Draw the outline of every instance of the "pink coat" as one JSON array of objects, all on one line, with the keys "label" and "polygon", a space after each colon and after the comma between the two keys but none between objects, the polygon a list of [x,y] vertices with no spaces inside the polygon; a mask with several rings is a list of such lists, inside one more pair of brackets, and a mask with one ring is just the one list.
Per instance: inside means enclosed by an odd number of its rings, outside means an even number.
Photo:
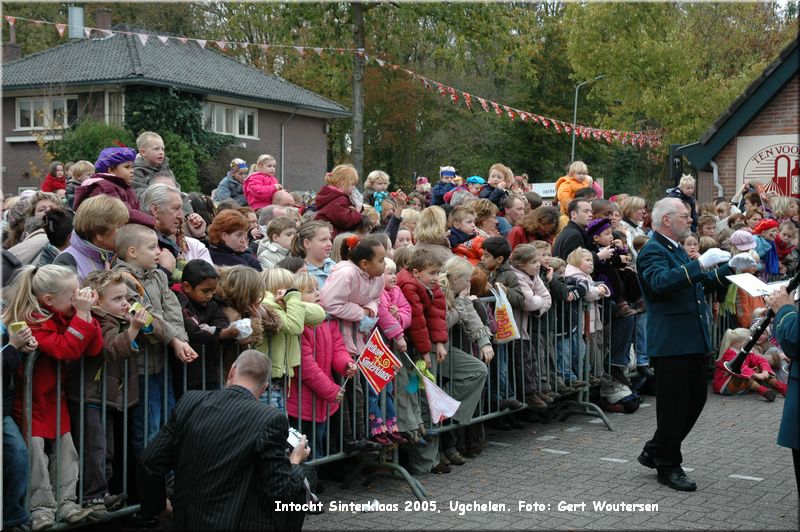
[{"label": "pink coat", "polygon": [[535,312],[534,319],[544,314],[550,309],[552,302],[551,296],[540,277],[532,278],[524,272],[512,266],[510,269],[518,278],[520,288],[524,296],[524,304],[522,309],[514,309],[514,317],[519,328],[522,339],[529,339],[528,330],[528,324],[530,313]]},{"label": "pink coat", "polygon": [[[411,323],[411,315],[412,311],[410,305],[399,287],[395,286],[396,287],[384,289],[380,296],[378,315],[378,325],[382,333],[390,340],[394,340],[402,336]],[[389,308],[393,305],[397,306],[398,310],[398,316],[396,317],[389,312]]]},{"label": "pink coat", "polygon": [[272,204],[272,199],[279,181],[274,176],[261,172],[257,172],[248,176],[243,184],[243,191],[248,204],[254,210],[259,209]]},{"label": "pink coat", "polygon": [[[347,364],[353,362],[344,345],[343,338],[335,321],[327,321],[315,327],[305,326],[301,341],[301,360],[300,369],[292,378],[290,390],[286,400],[287,412],[289,416],[307,421],[322,422],[339,410],[339,405],[335,400],[341,386],[334,382],[332,372],[335,371],[341,375],[345,375]],[[302,394],[302,405],[298,416],[298,405]],[[302,388],[300,388],[298,379],[302,374]]]},{"label": "pink coat", "polygon": [[320,303],[330,315],[336,318],[342,327],[342,333],[348,352],[356,356],[360,354],[366,342],[366,335],[358,330],[359,323],[365,315],[364,306],[372,311],[373,316],[378,316],[379,299],[384,287],[383,276],[371,277],[351,261],[345,260],[335,265],[320,292]]}]

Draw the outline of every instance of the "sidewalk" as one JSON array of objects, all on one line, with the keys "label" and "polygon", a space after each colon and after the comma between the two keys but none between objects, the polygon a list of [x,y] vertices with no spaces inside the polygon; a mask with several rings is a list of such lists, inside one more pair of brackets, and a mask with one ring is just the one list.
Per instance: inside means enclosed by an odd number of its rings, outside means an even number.
[{"label": "sidewalk", "polygon": [[[524,429],[506,432],[487,430],[488,446],[479,457],[445,475],[431,475],[420,478],[437,510],[422,511],[405,482],[380,476],[367,488],[361,486],[363,475],[345,491],[329,481],[321,498],[327,508],[331,501],[365,503],[376,499],[382,504],[398,504],[398,511],[380,512],[327,511],[323,515],[306,517],[305,530],[340,529],[586,529],[747,529],[798,530],[798,501],[790,450],[775,444],[784,399],[769,403],[755,395],[728,398],[712,394],[709,387],[708,401],[696,426],[683,445],[684,466],[699,486],[695,493],[678,492],[657,483],[655,472],[638,464],[636,457],[655,429],[655,397],[644,395],[642,407],[634,414],[609,414],[615,432],[608,431],[600,420],[576,415],[563,422],[529,425]],[[593,503],[616,503],[658,504],[658,511],[595,511]],[[505,510],[465,511],[451,510],[451,505],[477,503],[505,504]],[[520,500],[532,505],[520,511]],[[559,507],[561,502],[574,504],[573,508]]]}]

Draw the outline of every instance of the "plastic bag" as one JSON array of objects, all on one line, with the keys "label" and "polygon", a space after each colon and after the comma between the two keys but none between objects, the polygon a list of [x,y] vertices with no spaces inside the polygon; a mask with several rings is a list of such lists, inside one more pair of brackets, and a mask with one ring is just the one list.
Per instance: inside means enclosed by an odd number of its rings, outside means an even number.
[{"label": "plastic bag", "polygon": [[497,325],[497,330],[494,336],[495,343],[500,344],[507,343],[520,338],[519,329],[515,321],[512,308],[505,295],[504,291],[490,288],[491,293],[495,296],[495,307],[494,314]]}]

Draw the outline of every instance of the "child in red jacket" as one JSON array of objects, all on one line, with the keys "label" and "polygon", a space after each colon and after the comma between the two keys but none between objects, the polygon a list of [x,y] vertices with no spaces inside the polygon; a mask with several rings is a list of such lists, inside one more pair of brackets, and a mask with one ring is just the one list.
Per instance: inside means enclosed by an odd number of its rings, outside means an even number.
[{"label": "child in red jacket", "polygon": [[332,239],[339,233],[353,230],[362,223],[361,207],[357,208],[351,200],[351,195],[359,179],[357,172],[351,164],[337,166],[325,176],[326,185],[322,187],[315,198],[316,212],[315,219],[329,222],[333,226]]},{"label": "child in red jacket", "polygon": [[[407,331],[407,337],[410,341],[410,354],[414,357],[423,359],[428,367],[435,373],[436,367],[429,354],[435,353],[436,364],[443,362],[448,353],[445,345],[448,340],[448,331],[446,319],[446,306],[444,294],[438,283],[438,276],[443,263],[434,251],[424,249],[417,249],[407,263],[407,268],[399,272],[397,282],[412,309],[411,323]],[[420,416],[420,409],[417,396],[408,393],[404,385],[399,381],[397,399],[401,430],[409,432],[412,439],[417,440],[414,431],[424,435],[426,431]],[[449,467],[439,461],[438,438],[429,438],[431,445],[425,449],[413,448],[409,452],[412,464],[412,473],[423,474],[428,472],[441,473],[449,471]],[[413,422],[419,422],[418,426],[413,426]]]},{"label": "child in red jacket", "polygon": [[[78,455],[70,431],[70,419],[66,401],[67,367],[61,367],[61,397],[56,396],[59,363],[66,360],[77,360],[84,356],[98,356],[103,346],[101,327],[90,311],[98,297],[94,290],[80,291],[76,274],[66,266],[48,265],[41,267],[28,266],[17,274],[12,297],[3,316],[4,323],[27,322],[38,344],[39,357],[34,364],[31,384],[32,404],[32,419],[24,419],[22,400],[26,393],[17,394],[13,414],[26,435],[29,423],[32,436],[29,445],[31,460],[30,482],[32,489],[30,496],[30,506],[33,529],[38,530],[54,525],[56,520],[76,523],[86,518],[93,510],[80,507],[76,501],[76,491],[79,469]],[[59,463],[59,501],[55,500],[53,483],[48,468],[56,459]],[[23,363],[19,370],[19,382],[27,386]],[[60,434],[60,447],[54,441]],[[59,413],[60,409],[60,427],[56,426]],[[46,452],[47,440],[51,444]]]},{"label": "child in red jacket", "polygon": [[251,170],[252,173],[246,178],[243,184],[243,190],[247,203],[252,209],[257,210],[272,204],[273,196],[277,190],[281,190],[283,187],[278,182],[275,176],[276,160],[272,155],[264,154],[258,158],[256,163]]},{"label": "child in red jacket", "polygon": [[753,391],[771,402],[776,399],[776,391],[782,395],[786,395],[787,385],[777,380],[769,363],[765,358],[749,352],[742,366],[740,373],[742,377],[735,376],[724,369],[724,362],[733,360],[746,342],[750,334],[750,330],[743,328],[736,329],[728,329],[723,337],[720,348],[720,355],[716,362],[712,385],[715,393],[725,395],[738,395]]},{"label": "child in red jacket", "polygon": [[66,176],[63,163],[59,161],[54,161],[50,164],[48,174],[42,184],[41,189],[44,192],[50,192],[57,193],[62,199],[65,195],[66,189]]}]

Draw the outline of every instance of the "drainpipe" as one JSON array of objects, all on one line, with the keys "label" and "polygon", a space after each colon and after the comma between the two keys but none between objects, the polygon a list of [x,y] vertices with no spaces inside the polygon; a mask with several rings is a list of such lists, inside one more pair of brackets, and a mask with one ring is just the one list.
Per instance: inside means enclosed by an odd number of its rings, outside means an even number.
[{"label": "drainpipe", "polygon": [[717,189],[717,193],[718,193],[717,197],[724,197],[724,191],[723,187],[719,182],[719,173],[718,166],[713,159],[709,161],[709,163],[712,169],[712,182],[713,186]]},{"label": "drainpipe", "polygon": [[284,174],[285,162],[285,127],[286,123],[294,117],[298,109],[295,109],[291,115],[287,119],[281,123],[280,130],[280,182],[281,186],[284,186],[284,180],[285,172]]}]

